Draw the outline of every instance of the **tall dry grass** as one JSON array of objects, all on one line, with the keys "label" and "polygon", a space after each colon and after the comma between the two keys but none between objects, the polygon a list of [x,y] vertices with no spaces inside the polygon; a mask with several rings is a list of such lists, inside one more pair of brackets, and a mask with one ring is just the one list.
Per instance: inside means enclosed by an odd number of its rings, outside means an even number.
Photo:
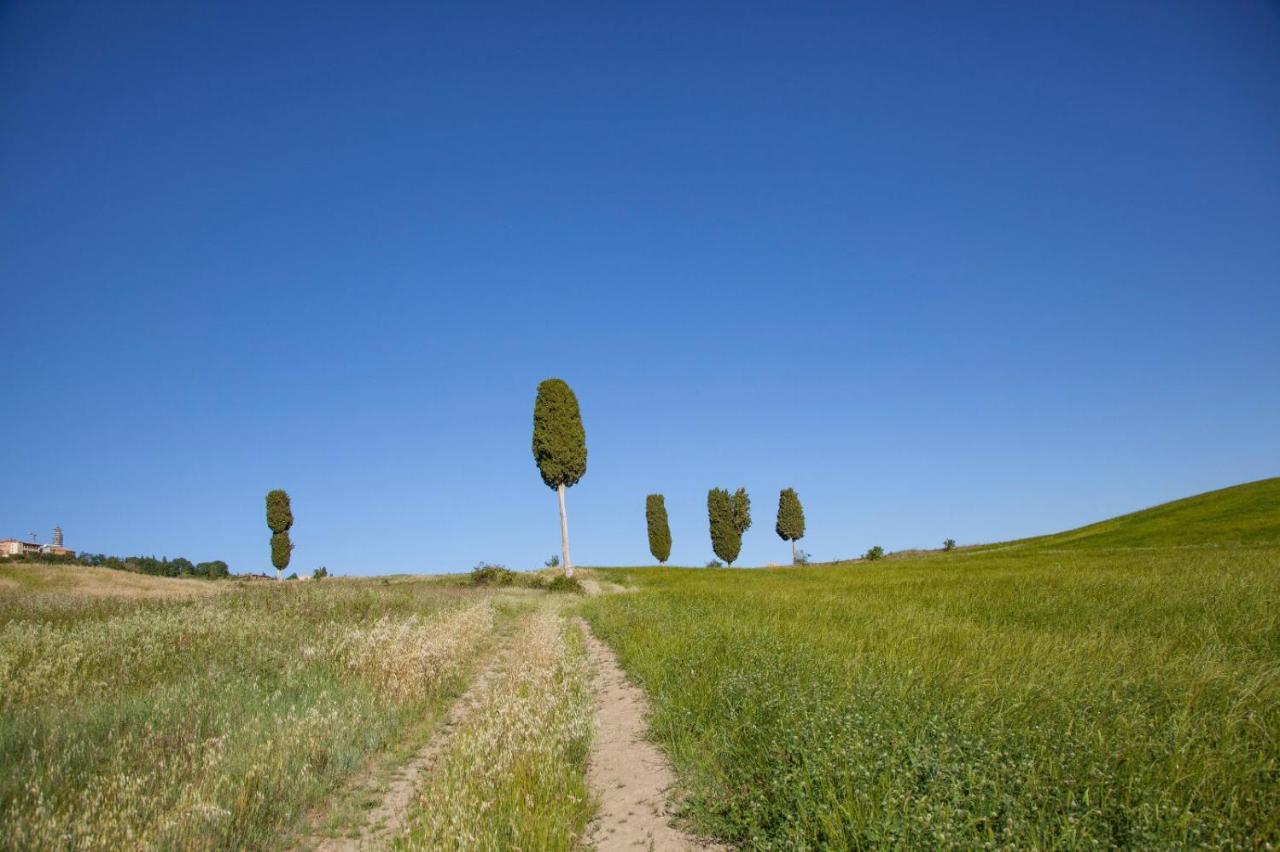
[{"label": "tall dry grass", "polygon": [[420,584],[331,583],[244,589],[201,600],[155,603],[47,595],[0,599],[0,849],[277,848],[306,812],[423,714],[424,707],[449,692],[494,627],[495,609],[483,595],[465,595]]},{"label": "tall dry grass", "polygon": [[496,849],[563,850],[576,848],[592,810],[584,778],[591,734],[590,674],[580,632],[548,610],[535,615],[517,637],[502,672],[490,681],[465,725],[448,746],[423,789],[408,830],[395,844],[398,849],[492,850]]}]

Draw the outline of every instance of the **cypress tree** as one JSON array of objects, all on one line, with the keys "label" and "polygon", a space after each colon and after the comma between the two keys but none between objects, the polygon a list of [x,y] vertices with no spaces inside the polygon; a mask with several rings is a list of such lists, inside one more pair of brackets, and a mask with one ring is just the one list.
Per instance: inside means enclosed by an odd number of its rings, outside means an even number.
[{"label": "cypress tree", "polygon": [[726,489],[714,488],[708,492],[708,513],[713,552],[731,566],[740,553],[742,535],[751,526],[750,501],[745,488],[739,488],[732,496]]},{"label": "cypress tree", "polygon": [[651,494],[646,496],[646,518],[648,531],[649,547],[652,554],[662,565],[666,562],[670,555],[672,543],[667,514],[663,494]]},{"label": "cypress tree", "polygon": [[535,403],[532,451],[544,482],[549,487],[557,491],[561,525],[563,565],[566,577],[571,577],[573,573],[570,555],[564,491],[578,482],[585,473],[587,465],[587,450],[578,402],[571,388],[561,379],[547,379],[539,384]]},{"label": "cypress tree", "polygon": [[776,526],[776,531],[780,538],[791,542],[793,564],[796,564],[796,541],[804,537],[805,531],[805,521],[802,507],[797,494],[793,488],[786,488],[781,491]]},{"label": "cypress tree", "polygon": [[293,546],[289,536],[289,531],[293,523],[293,517],[289,497],[284,490],[276,489],[266,493],[266,511],[267,523],[272,532],[270,543],[272,564],[277,570],[277,580],[283,580],[283,570],[288,566]]}]

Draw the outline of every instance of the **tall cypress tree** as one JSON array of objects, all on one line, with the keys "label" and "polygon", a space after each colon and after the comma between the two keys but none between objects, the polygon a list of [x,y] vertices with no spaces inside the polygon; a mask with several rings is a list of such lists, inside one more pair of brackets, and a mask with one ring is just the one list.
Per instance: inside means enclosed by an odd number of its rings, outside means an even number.
[{"label": "tall cypress tree", "polygon": [[646,496],[646,518],[648,531],[649,547],[653,556],[663,565],[670,556],[672,543],[667,514],[663,494],[651,494]]},{"label": "tall cypress tree", "polygon": [[532,451],[544,482],[549,487],[557,491],[561,525],[563,566],[566,576],[572,576],[573,570],[570,557],[568,531],[564,493],[566,488],[575,485],[586,472],[587,454],[585,435],[577,399],[570,387],[561,379],[547,379],[539,384],[535,403]]},{"label": "tall cypress tree", "polygon": [[284,490],[276,489],[268,492],[266,496],[266,513],[267,523],[272,532],[270,544],[272,563],[277,570],[277,580],[283,580],[283,571],[289,564],[293,547],[288,533],[294,521],[288,494]]},{"label": "tall cypress tree", "polygon": [[731,566],[740,553],[742,535],[751,526],[750,501],[745,488],[739,488],[732,496],[726,489],[714,488],[708,492],[708,513],[713,552]]},{"label": "tall cypress tree", "polygon": [[796,541],[804,537],[805,531],[805,521],[802,507],[797,494],[793,488],[786,488],[781,491],[776,526],[776,531],[780,538],[791,542],[793,565],[796,561]]}]

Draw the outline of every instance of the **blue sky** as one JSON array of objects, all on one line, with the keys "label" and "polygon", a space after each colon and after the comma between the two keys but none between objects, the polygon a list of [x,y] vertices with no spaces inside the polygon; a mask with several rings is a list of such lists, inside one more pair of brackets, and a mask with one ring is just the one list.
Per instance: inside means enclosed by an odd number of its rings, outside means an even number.
[{"label": "blue sky", "polygon": [[1049,532],[1205,489],[1280,474],[1280,12],[1269,3],[873,4],[651,4],[165,3],[0,3],[0,279],[6,328],[0,338],[6,398],[0,538],[63,526],[76,549],[228,560],[238,572],[269,565],[262,499],[267,488],[288,488],[296,512],[294,568],[356,573],[466,569],[482,558],[529,568],[559,549],[555,495],[539,479],[528,446],[537,381],[559,375],[578,391],[590,446],[589,473],[568,495],[574,558],[582,564],[647,563],[644,494],[666,494],[677,564],[711,559],[704,499],[709,486],[748,487],[756,510],[742,564],[784,561],[790,551],[772,532],[779,488],[796,487],[809,519],[804,547],[817,558]]}]

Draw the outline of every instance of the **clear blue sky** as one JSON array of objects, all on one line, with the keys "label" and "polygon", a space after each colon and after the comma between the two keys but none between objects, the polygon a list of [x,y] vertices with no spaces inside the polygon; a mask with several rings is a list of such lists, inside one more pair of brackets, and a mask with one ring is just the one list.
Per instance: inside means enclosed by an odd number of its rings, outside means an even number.
[{"label": "clear blue sky", "polygon": [[0,271],[4,396],[0,538],[62,525],[78,550],[226,559],[239,572],[269,566],[262,494],[284,486],[295,501],[295,568],[357,573],[466,569],[481,558],[529,568],[559,549],[556,500],[537,475],[529,445],[535,384],[561,376],[577,390],[586,421],[590,470],[568,496],[574,555],[581,564],[645,563],[644,494],[666,494],[678,564],[710,559],[704,499],[709,486],[748,487],[756,509],[742,564],[786,560],[773,526],[779,487],[797,487],[809,518],[804,547],[818,558],[1048,532],[1198,491],[1280,473],[1280,7],[1265,2],[994,4],[623,4],[46,2],[0,4]]}]

